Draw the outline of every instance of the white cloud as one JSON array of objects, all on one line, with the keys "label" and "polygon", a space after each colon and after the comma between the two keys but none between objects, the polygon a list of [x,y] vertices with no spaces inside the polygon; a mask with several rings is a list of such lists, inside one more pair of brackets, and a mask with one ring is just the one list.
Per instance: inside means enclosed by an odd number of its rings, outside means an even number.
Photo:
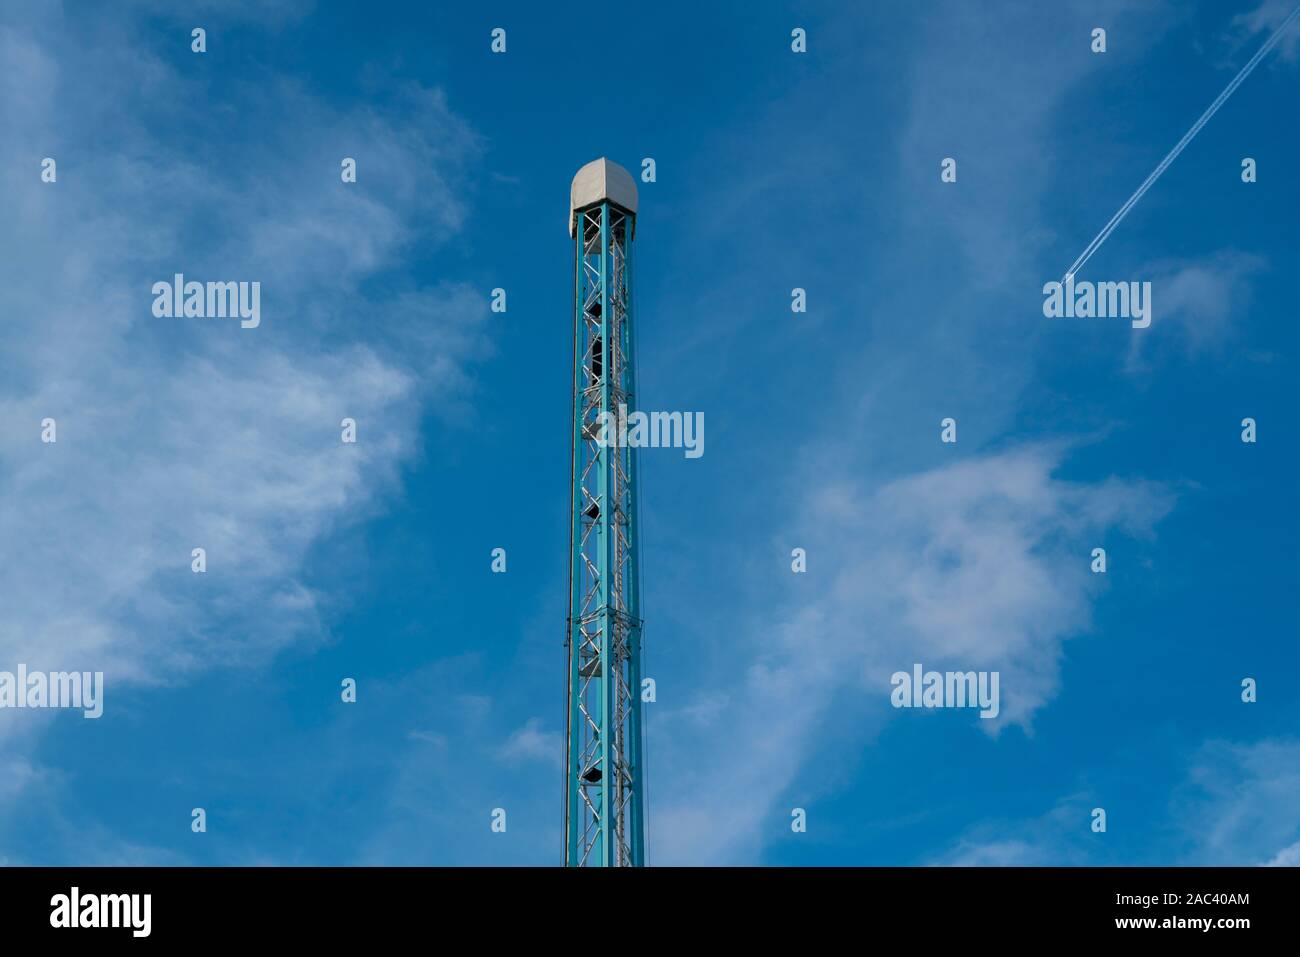
[{"label": "white cloud", "polygon": [[[1300,742],[1288,739],[1265,739],[1251,744],[1220,741],[1207,742],[1191,755],[1186,774],[1168,799],[1168,818],[1176,823],[1174,844],[1148,849],[1149,864],[1160,866],[1300,866]],[[1015,821],[988,821],[974,826],[948,853],[938,856],[938,864],[1014,866],[1099,864],[1117,845],[1098,840],[1089,831],[1091,802],[1080,794],[1060,800],[1051,811],[1038,817]]]},{"label": "white cloud", "polygon": [[1274,858],[1266,862],[1264,866],[1277,867],[1300,867],[1300,841],[1299,841],[1281,850]]},{"label": "white cloud", "polygon": [[1128,369],[1132,372],[1142,367],[1144,356],[1154,350],[1178,349],[1190,357],[1217,352],[1233,337],[1233,322],[1249,311],[1251,279],[1267,267],[1266,260],[1256,255],[1228,249],[1194,260],[1156,262],[1138,273],[1152,281],[1152,327],[1129,337]]},{"label": "white cloud", "polygon": [[432,746],[440,750],[445,750],[448,746],[449,742],[446,736],[438,732],[423,730],[413,730],[408,732],[407,737],[410,740],[419,741]]},{"label": "white cloud", "polygon": [[499,757],[507,761],[531,760],[552,763],[558,766],[562,761],[564,743],[559,732],[545,731],[541,719],[533,717],[529,719],[523,726],[513,732],[498,753]]},{"label": "white cloud", "polygon": [[1060,862],[1047,860],[1039,848],[1027,841],[1011,839],[986,843],[961,842],[951,855],[939,862],[946,866],[970,867],[1025,866],[1051,866]]},{"label": "white cloud", "polygon": [[[1263,0],[1254,9],[1234,16],[1230,24],[1238,36],[1238,43],[1243,44],[1252,39],[1262,41],[1280,26],[1296,7],[1292,0]],[[1276,54],[1282,60],[1293,62],[1300,57],[1300,29],[1294,24],[1278,42]]]},{"label": "white cloud", "polygon": [[[1119,479],[1079,484],[1054,477],[1065,451],[1061,445],[1041,445],[973,458],[897,480],[874,490],[848,479],[830,483],[814,494],[798,527],[821,530],[808,544],[810,595],[770,622],[749,621],[745,630],[755,638],[741,690],[733,695],[724,729],[701,746],[702,737],[686,712],[655,719],[656,769],[677,786],[656,791],[653,852],[658,863],[753,859],[753,843],[777,800],[801,775],[824,737],[831,713],[875,713],[858,734],[838,729],[850,743],[865,740],[889,715],[889,674],[919,661],[928,668],[1001,671],[1002,711],[996,720],[969,718],[971,725],[993,734],[1010,723],[1029,728],[1034,714],[1057,694],[1062,642],[1089,629],[1090,596],[1098,581],[1088,570],[1090,549],[1108,533],[1147,534],[1172,505],[1170,493],[1153,484]],[[704,773],[711,787],[697,787]]]},{"label": "white cloud", "polygon": [[[900,164],[907,171],[911,198],[903,211],[928,237],[945,237],[944,247],[931,243],[932,268],[937,275],[954,268],[934,253],[951,248],[969,270],[969,282],[981,287],[997,287],[1040,267],[1037,253],[1055,238],[1053,225],[1042,221],[1039,211],[1048,189],[1064,165],[1054,158],[1061,145],[1052,138],[1060,104],[1080,84],[1094,81],[1097,64],[1087,45],[1089,27],[1101,23],[1138,44],[1149,44],[1167,20],[1165,3],[1134,4],[1113,0],[1099,4],[1000,5],[995,13],[980,4],[949,3],[922,19],[925,54],[916,58],[909,73],[910,113],[897,141]],[[940,185],[939,161],[946,156],[957,160],[957,184]]]},{"label": "white cloud", "polygon": [[1095,804],[1086,794],[1078,793],[1063,798],[1044,814],[1020,820],[984,821],[969,828],[950,850],[935,857],[930,863],[939,866],[1079,866],[1098,863],[1095,857],[1108,849],[1106,835],[1092,831],[1092,810]]},{"label": "white cloud", "polygon": [[[470,385],[467,366],[485,353],[482,299],[456,282],[422,288],[391,282],[382,298],[360,294],[361,283],[393,267],[416,239],[433,249],[456,233],[466,213],[458,183],[477,143],[438,92],[409,85],[390,92],[388,109],[335,106],[273,76],[231,81],[227,104],[205,117],[188,111],[208,99],[199,79],[176,71],[133,37],[129,24],[105,19],[102,41],[66,60],[55,17],[0,26],[0,60],[22,66],[0,73],[0,183],[6,197],[6,227],[0,238],[0,308],[7,320],[0,395],[0,569],[9,596],[0,630],[0,663],[106,672],[107,705],[126,684],[180,681],[200,667],[254,665],[292,641],[321,638],[323,600],[300,575],[304,556],[329,531],[379,507],[419,448],[419,428],[429,405],[451,407]],[[262,326],[244,331],[233,321],[154,318],[150,285],[177,272],[196,278],[262,282]],[[339,159],[359,153],[362,184],[354,188],[339,182]],[[49,154],[59,162],[57,184],[40,183],[40,159]],[[33,722],[0,721],[12,749]],[[347,415],[358,421],[357,445],[340,442],[340,420]],[[207,549],[207,574],[189,571],[191,548]],[[40,443],[40,421],[57,419],[58,443]]]},{"label": "white cloud", "polygon": [[[862,88],[857,56],[828,77],[873,113],[865,129],[895,129],[881,163],[878,139],[824,135],[817,97],[788,95],[789,115],[733,138],[733,149],[765,148],[758,171],[728,182],[729,229],[765,238],[786,195],[809,209],[835,209],[853,235],[885,239],[800,260],[755,241],[747,257],[780,259],[809,286],[823,264],[829,300],[819,311],[837,328],[834,338],[808,337],[826,350],[815,381],[792,381],[791,393],[809,401],[754,404],[763,426],[744,434],[733,394],[710,396],[733,409],[732,476],[760,475],[778,461],[791,463],[760,492],[738,485],[737,514],[781,524],[771,549],[757,560],[739,543],[706,549],[707,560],[692,563],[690,537],[656,556],[678,595],[703,580],[694,601],[647,613],[661,636],[666,627],[690,633],[700,652],[691,658],[693,697],[661,693],[650,719],[650,857],[654,863],[755,862],[767,844],[789,834],[789,808],[847,784],[857,752],[894,713],[888,706],[889,675],[914,663],[1001,671],[1002,714],[992,722],[968,716],[972,734],[1023,727],[1058,694],[1064,640],[1089,630],[1094,594],[1105,582],[1087,570],[1091,547],[1148,531],[1172,505],[1163,487],[1127,477],[1079,484],[1057,477],[1066,449],[1044,445],[965,458],[948,468],[933,468],[939,417],[959,416],[963,449],[986,449],[1024,426],[1026,409],[1054,386],[1037,375],[1044,347],[1061,345],[1037,311],[1046,255],[1063,240],[1043,209],[1079,230],[1097,210],[1086,208],[1107,168],[1073,149],[1072,98],[1092,88],[1098,63],[1086,43],[1097,16],[1134,42],[1108,56],[1138,57],[1170,27],[1171,4],[1116,3],[1018,7],[993,17],[976,5],[952,3],[908,26],[920,48],[888,62],[900,115]],[[673,357],[696,375],[674,383],[678,390],[697,390],[716,370],[690,366],[704,336],[724,351],[716,323],[695,320]],[[772,567],[796,545],[808,548],[809,568],[785,604],[772,593]],[[754,284],[750,277],[714,291],[720,303],[746,302]],[[939,160],[958,158],[958,185],[939,183]],[[692,291],[682,296],[681,314],[704,316]],[[856,39],[862,18],[846,16],[836,28]],[[774,518],[773,502],[793,494],[796,506]],[[788,138],[791,121],[808,125],[808,137]],[[786,372],[773,362],[766,371],[777,380]],[[840,172],[809,179],[808,169]]]},{"label": "white cloud", "polygon": [[1190,848],[1186,863],[1197,865],[1238,866],[1259,864],[1290,865],[1296,862],[1296,846],[1300,839],[1300,740],[1273,738],[1250,744],[1221,741],[1207,742],[1192,759],[1186,783],[1180,788],[1173,802],[1173,817],[1183,825]]}]

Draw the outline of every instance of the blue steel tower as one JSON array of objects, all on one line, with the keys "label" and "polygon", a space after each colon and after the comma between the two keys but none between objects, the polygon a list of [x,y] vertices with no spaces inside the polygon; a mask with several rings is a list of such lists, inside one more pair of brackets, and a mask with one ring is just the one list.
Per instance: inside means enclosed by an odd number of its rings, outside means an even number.
[{"label": "blue steel tower", "polygon": [[618,424],[636,399],[631,300],[632,249],[637,209],[637,187],[628,171],[602,157],[580,168],[572,183],[568,223],[575,251],[574,351],[572,401],[570,588],[567,639],[567,677],[565,859],[568,866],[641,866],[644,862],[644,772],[641,709],[641,628],[639,582],[636,449],[627,447]]}]

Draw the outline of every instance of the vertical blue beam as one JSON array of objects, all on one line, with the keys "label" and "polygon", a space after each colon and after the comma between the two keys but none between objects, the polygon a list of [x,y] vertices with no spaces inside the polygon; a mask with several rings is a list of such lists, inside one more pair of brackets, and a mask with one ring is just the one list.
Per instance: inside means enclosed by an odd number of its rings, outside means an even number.
[{"label": "vertical blue beam", "polygon": [[570,582],[568,636],[568,692],[566,698],[566,723],[567,739],[565,827],[566,865],[575,866],[579,863],[583,816],[580,789],[580,746],[584,732],[583,719],[579,709],[581,632],[579,622],[584,571],[581,560],[582,508],[581,480],[583,411],[585,326],[583,305],[585,301],[585,274],[583,244],[584,220],[579,213],[575,258],[573,333],[572,445],[571,450]]},{"label": "vertical blue beam", "polygon": [[[582,432],[587,403],[599,417],[596,422],[617,427],[615,392],[626,395],[629,408],[635,408],[634,335],[631,292],[631,251],[634,214],[617,211],[623,225],[621,289],[612,288],[615,265],[614,209],[607,201],[580,214],[575,242],[573,444],[571,503],[570,605],[568,678],[566,816],[566,863],[599,866],[644,864],[644,791],[639,564],[639,511],[636,449],[588,441]],[[601,674],[588,676],[589,698],[582,697],[582,630],[577,622],[585,605],[600,636],[596,652]],[[627,609],[626,662],[619,662],[615,636],[624,619],[616,606]],[[601,344],[600,375],[589,379],[588,350],[598,337]],[[617,795],[623,780],[615,740],[623,732],[621,759],[630,791],[624,791],[626,814],[621,814]],[[617,568],[618,516],[625,516],[628,551]],[[583,488],[599,503],[600,513],[589,525],[584,518]],[[620,684],[626,681],[629,698],[623,728],[619,728]],[[583,787],[584,760],[600,769],[600,780]],[[623,859],[617,838],[624,822],[629,858]],[[586,305],[599,303],[600,321],[589,324]],[[615,497],[615,477],[620,468],[628,480]],[[599,823],[589,832],[582,826],[592,818],[588,797]],[[587,212],[594,232],[590,254],[587,250]],[[623,321],[613,342],[615,311]],[[616,593],[615,576],[622,574],[622,596]],[[588,720],[580,711],[584,701],[592,709]],[[593,564],[594,583],[584,558]],[[588,536],[585,550],[581,544],[584,530]],[[594,388],[598,394],[587,397],[583,393]]]},{"label": "vertical blue beam", "polygon": [[[597,849],[601,866],[612,866],[615,861],[612,828],[615,809],[612,768],[611,739],[614,728],[614,671],[616,663],[612,654],[612,531],[611,520],[614,510],[610,497],[610,447],[606,444],[598,448],[599,543],[600,661],[601,665],[599,730],[602,777],[600,787],[600,837]],[[609,423],[612,348],[609,333],[610,304],[609,299],[610,258],[609,203],[602,203],[600,210],[600,285],[602,361],[600,392],[600,413],[602,422]]]},{"label": "vertical blue beam", "polygon": [[[641,601],[639,572],[640,533],[638,449],[627,448],[627,473],[630,490],[629,529],[629,568],[626,582],[627,604],[632,621],[629,636],[629,683],[631,696],[627,748],[632,777],[632,789],[629,840],[633,866],[644,866],[644,833],[641,680]],[[630,213],[625,220],[624,245],[624,278],[626,343],[625,348],[626,390],[629,413],[637,408],[634,314],[632,284],[632,256],[634,217]]]}]

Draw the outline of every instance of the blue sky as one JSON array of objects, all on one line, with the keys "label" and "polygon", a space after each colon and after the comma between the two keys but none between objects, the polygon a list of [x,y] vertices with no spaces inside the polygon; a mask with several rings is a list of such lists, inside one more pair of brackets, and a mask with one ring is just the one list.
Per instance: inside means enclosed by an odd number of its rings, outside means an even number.
[{"label": "blue sky", "polygon": [[[105,671],[105,714],[0,711],[0,862],[15,864],[554,864],[560,862],[571,250],[562,220],[573,171],[603,154],[635,171],[653,156],[658,181],[640,184],[636,292],[642,408],[703,411],[705,456],[652,448],[642,453],[646,667],[659,692],[648,713],[649,860],[662,864],[1249,864],[1300,861],[1300,614],[1294,584],[1294,304],[1287,285],[1295,262],[1297,36],[1279,45],[1124,221],[1079,278],[1153,281],[1153,324],[1043,318],[1042,288],[1068,265],[1289,11],[1287,3],[663,4],[586,16],[576,3],[543,17],[534,4],[249,3],[32,4],[0,11],[0,297],[7,333],[0,354],[0,666]],[[150,284],[173,275],[262,282],[262,326],[153,317]],[[912,666],[1000,671],[1002,714],[891,709],[889,675]],[[339,443],[341,417],[358,420],[357,445]],[[55,446],[37,439],[44,416],[60,423]],[[357,158],[358,183],[340,183],[342,157]],[[207,28],[208,53],[190,52],[192,27]],[[208,573],[190,573],[194,546],[208,549]],[[492,288],[508,290],[508,312],[488,311]],[[791,288],[807,289],[808,313],[790,312]],[[508,573],[490,573],[494,547],[508,549]],[[793,547],[807,549],[808,573],[790,573]],[[1109,553],[1104,577],[1087,567],[1096,546]],[[808,30],[808,53],[791,53],[792,28]],[[958,420],[957,444],[938,441],[946,416]],[[939,181],[942,158],[958,160],[957,183]],[[1258,420],[1258,443],[1239,441],[1245,416]],[[1258,680],[1259,702],[1241,702],[1242,678]],[[342,678],[357,679],[357,703],[339,701]],[[508,30],[505,55],[488,51],[496,26]],[[191,833],[193,807],[207,809],[208,832]],[[492,808],[508,810],[506,834],[489,829]],[[1245,156],[1258,160],[1258,183],[1240,181]],[[57,183],[39,180],[45,156],[58,160]],[[1091,808],[1106,808],[1107,832],[1091,832]],[[807,833],[790,830],[794,807],[807,810]]]}]

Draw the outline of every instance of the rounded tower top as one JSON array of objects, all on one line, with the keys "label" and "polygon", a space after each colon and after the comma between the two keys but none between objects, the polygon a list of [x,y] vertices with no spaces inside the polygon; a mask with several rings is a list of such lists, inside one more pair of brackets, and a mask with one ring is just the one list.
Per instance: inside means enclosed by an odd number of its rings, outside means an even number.
[{"label": "rounded tower top", "polygon": [[637,189],[633,177],[626,169],[606,158],[602,157],[581,167],[573,179],[571,188],[568,226],[571,238],[576,235],[576,214],[580,211],[607,200],[634,215],[637,211]]}]

